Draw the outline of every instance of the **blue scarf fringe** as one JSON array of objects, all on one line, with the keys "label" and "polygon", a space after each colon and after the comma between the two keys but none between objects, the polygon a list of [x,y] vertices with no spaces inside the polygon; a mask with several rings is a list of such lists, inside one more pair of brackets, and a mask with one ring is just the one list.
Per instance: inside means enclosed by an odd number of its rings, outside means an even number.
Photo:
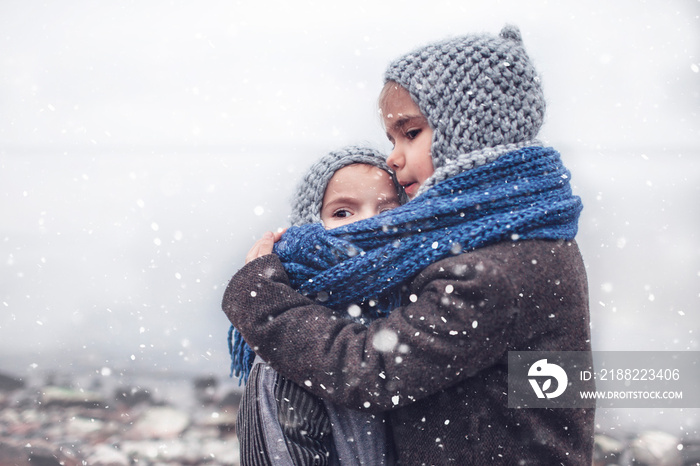
[{"label": "blue scarf fringe", "polygon": [[247,383],[248,378],[256,356],[254,350],[244,341],[240,333],[232,324],[228,332],[228,346],[231,359],[230,377],[235,376],[239,378],[239,386],[243,383]]},{"label": "blue scarf fringe", "polygon": [[[580,198],[572,194],[569,171],[562,164],[558,152],[551,148],[528,147],[505,154],[493,162],[467,171],[439,183],[409,203],[374,217],[331,230],[325,230],[320,223],[289,228],[275,248],[295,289],[325,306],[338,309],[351,303],[358,303],[368,296],[398,296],[399,285],[405,283],[430,264],[444,258],[499,242],[532,239],[572,239],[576,236],[582,204]],[[256,355],[233,326],[229,332],[229,348],[232,358],[231,372],[246,381]],[[390,304],[397,308],[395,299],[389,299]]]}]

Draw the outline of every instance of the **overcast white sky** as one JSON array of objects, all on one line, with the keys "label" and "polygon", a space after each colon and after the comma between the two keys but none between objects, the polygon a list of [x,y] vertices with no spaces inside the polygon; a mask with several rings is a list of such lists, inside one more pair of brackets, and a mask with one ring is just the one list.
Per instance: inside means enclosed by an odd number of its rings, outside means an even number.
[{"label": "overcast white sky", "polygon": [[686,145],[697,142],[699,6],[697,1],[525,1],[349,2],[275,1],[259,2],[154,0],[146,2],[72,0],[47,2],[7,0],[0,5],[0,104],[0,142],[6,147],[67,147],[167,145],[192,148],[267,144],[293,146],[342,143],[349,140],[383,138],[372,113],[383,70],[389,60],[427,41],[475,31],[497,32],[507,21],[520,26],[528,49],[544,77],[550,109],[546,135],[563,141],[618,144],[676,143]]},{"label": "overcast white sky", "polygon": [[5,1],[0,2],[0,281],[0,367],[23,372],[31,361],[44,369],[69,370],[77,364],[173,371],[200,369],[226,373],[225,330],[228,323],[218,307],[224,284],[237,268],[253,239],[266,229],[285,225],[289,191],[305,168],[323,152],[350,143],[366,142],[388,150],[376,110],[376,100],[388,61],[426,42],[471,32],[498,32],[506,22],[519,25],[527,48],[543,78],[549,108],[541,137],[561,151],[585,206],[578,238],[589,270],[595,348],[698,350],[700,283],[700,191],[700,2],[694,0],[538,1],[237,2],[231,1]]}]

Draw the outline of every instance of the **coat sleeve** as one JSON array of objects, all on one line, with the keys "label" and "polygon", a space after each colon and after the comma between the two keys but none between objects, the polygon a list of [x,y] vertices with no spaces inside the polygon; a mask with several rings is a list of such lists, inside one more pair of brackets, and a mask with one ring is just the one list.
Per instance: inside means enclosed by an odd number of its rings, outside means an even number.
[{"label": "coat sleeve", "polygon": [[487,256],[476,253],[467,253],[434,263],[416,277],[410,285],[408,305],[395,309],[388,317],[374,321],[369,327],[355,323],[293,291],[277,255],[267,255],[248,263],[230,281],[223,300],[223,310],[258,354],[279,372],[322,398],[352,408],[379,412],[406,405],[455,384],[500,360],[507,349],[507,330],[517,314],[517,294],[502,266]]}]

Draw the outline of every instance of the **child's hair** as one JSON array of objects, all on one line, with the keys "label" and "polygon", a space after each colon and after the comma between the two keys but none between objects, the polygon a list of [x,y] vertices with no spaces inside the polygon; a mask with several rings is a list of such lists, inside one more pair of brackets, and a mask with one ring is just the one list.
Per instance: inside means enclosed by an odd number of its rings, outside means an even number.
[{"label": "child's hair", "polygon": [[510,150],[532,144],[544,120],[545,102],[539,78],[524,48],[519,30],[514,26],[505,26],[498,36],[486,35],[469,35],[427,45],[401,57],[390,64],[385,73],[385,87],[380,98],[380,105],[392,86],[397,84],[406,89],[433,129],[431,152],[436,173],[442,168],[457,163],[462,165],[461,171],[492,161],[504,152],[495,148]]},{"label": "child's hair", "polygon": [[329,181],[338,170],[352,164],[364,164],[377,167],[390,174],[402,203],[406,200],[405,194],[396,179],[394,174],[385,163],[386,156],[380,152],[371,148],[356,146],[348,146],[339,150],[328,153],[311,166],[299,184],[292,200],[290,219],[292,225],[298,225],[321,222],[321,212],[324,195]]}]

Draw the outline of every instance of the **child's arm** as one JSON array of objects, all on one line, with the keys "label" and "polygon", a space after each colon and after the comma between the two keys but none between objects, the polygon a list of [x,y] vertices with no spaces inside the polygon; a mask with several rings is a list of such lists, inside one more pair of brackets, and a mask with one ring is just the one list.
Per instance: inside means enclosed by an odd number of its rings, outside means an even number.
[{"label": "child's arm", "polygon": [[[416,297],[415,302],[403,308],[396,309],[386,318],[377,320],[368,327],[354,323],[302,296],[289,287],[284,269],[276,256],[267,255],[247,264],[232,280],[224,297],[224,310],[255,351],[281,373],[320,396],[350,407],[377,410],[384,410],[410,403],[454,383],[485,365],[493,364],[491,354],[502,355],[504,343],[492,338],[490,347],[474,344],[472,353],[467,351],[470,341],[479,338],[471,324],[485,312],[495,318],[483,319],[478,332],[500,333],[510,320],[508,313],[497,312],[499,308],[512,309],[515,303],[502,301],[500,296],[514,296],[503,275],[491,278],[492,289],[504,290],[488,299],[488,308],[468,303],[444,306],[450,298],[445,291],[448,283],[457,288],[452,297],[472,295],[471,302],[485,300],[477,288],[481,285],[472,279],[456,281],[448,277],[425,280],[422,286],[412,287]],[[455,312],[457,306],[465,308],[463,312]],[[496,327],[495,332],[489,328],[489,321]],[[474,270],[477,264],[464,264]]]},{"label": "child's arm", "polygon": [[[583,272],[575,242],[568,246],[546,241],[532,241],[517,244],[504,243],[447,259],[431,265],[410,284],[413,302],[372,323],[369,327],[353,323],[295,292],[289,285],[283,267],[276,256],[268,255],[248,264],[231,280],[224,298],[224,309],[231,320],[260,355],[283,374],[319,396],[350,407],[380,411],[408,404],[459,382],[504,359],[509,348],[525,348],[528,340],[536,341],[549,332],[555,332],[566,318],[581,320],[586,304],[575,300],[585,299],[585,277],[569,279],[572,267],[579,267],[574,276]],[[583,335],[567,335],[567,341],[585,341],[587,329],[577,323],[571,327]],[[562,272],[556,281],[542,275],[548,268]],[[535,297],[529,288],[538,285],[548,289],[538,290]],[[561,301],[565,296],[576,296],[573,302]]]}]

